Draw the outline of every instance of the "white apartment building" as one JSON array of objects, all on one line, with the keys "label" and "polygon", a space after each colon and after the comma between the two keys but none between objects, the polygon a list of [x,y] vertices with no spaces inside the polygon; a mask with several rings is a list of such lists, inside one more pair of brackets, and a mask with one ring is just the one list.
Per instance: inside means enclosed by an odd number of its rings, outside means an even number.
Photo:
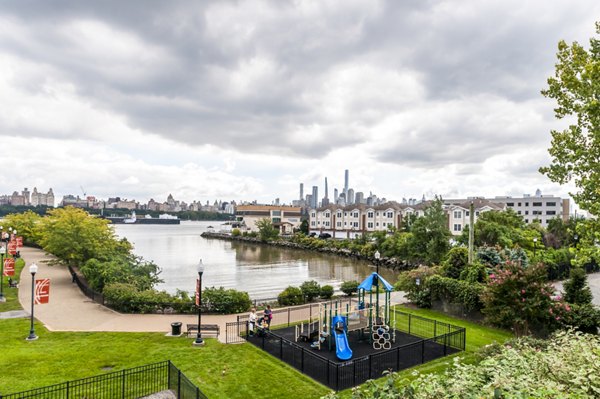
[{"label": "white apartment building", "polygon": [[[369,206],[362,204],[356,204],[347,206],[331,205],[309,211],[309,232],[318,234],[325,233],[331,234],[332,237],[341,239],[348,238],[355,238],[365,233],[388,230],[392,227],[400,230],[405,217],[412,214],[423,216],[426,208],[430,205],[432,201],[427,201],[411,205],[400,204],[396,202],[389,202],[375,206]],[[475,214],[474,218],[475,222],[481,213],[493,210],[505,210],[507,205],[495,203],[484,199],[469,200],[448,202],[444,201],[444,206],[447,216],[449,230],[454,235],[460,235],[469,222],[471,201],[473,202]]]},{"label": "white apartment building", "polygon": [[537,190],[534,196],[525,193],[522,197],[495,197],[492,201],[505,203],[507,207],[513,209],[517,214],[521,215],[526,223],[530,223],[536,220],[540,222],[542,226],[548,226],[549,220],[556,218],[562,218],[563,221],[568,221],[570,212],[570,200],[561,198],[553,195],[542,195],[541,191]]}]

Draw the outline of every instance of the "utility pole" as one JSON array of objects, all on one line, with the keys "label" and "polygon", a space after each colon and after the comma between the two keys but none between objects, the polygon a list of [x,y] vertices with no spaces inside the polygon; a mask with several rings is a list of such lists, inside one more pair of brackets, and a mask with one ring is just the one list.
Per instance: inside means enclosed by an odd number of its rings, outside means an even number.
[{"label": "utility pole", "polygon": [[470,204],[469,223],[469,232],[468,253],[468,263],[471,264],[473,263],[473,254],[474,232],[474,204],[472,200]]}]

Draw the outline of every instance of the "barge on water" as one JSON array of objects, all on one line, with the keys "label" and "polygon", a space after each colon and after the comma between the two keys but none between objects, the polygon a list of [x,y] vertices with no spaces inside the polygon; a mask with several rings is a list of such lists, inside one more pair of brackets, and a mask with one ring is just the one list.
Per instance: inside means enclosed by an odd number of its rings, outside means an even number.
[{"label": "barge on water", "polygon": [[143,217],[138,218],[134,212],[132,212],[131,216],[125,217],[114,217],[116,216],[105,217],[106,219],[111,221],[114,224],[180,224],[181,220],[176,216],[171,215],[167,214],[162,214],[157,218],[151,217],[150,215],[146,215]]}]

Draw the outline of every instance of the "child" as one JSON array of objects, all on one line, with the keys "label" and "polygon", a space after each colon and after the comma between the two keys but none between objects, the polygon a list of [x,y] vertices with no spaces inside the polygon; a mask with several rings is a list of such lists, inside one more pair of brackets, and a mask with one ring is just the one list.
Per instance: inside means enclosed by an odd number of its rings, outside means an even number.
[{"label": "child", "polygon": [[254,334],[256,323],[257,317],[255,308],[252,308],[249,317],[249,334],[251,337],[255,335]]},{"label": "child", "polygon": [[267,307],[264,312],[264,315],[269,328],[270,327],[271,321],[273,317],[273,316],[270,304],[269,306],[268,304]]}]

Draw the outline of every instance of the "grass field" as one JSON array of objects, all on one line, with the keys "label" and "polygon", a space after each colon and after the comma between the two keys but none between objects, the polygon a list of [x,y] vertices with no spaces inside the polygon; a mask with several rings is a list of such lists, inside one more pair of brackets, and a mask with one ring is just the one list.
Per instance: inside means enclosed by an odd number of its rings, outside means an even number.
[{"label": "grass field", "polygon": [[[8,288],[8,277],[4,276],[3,281],[3,293],[7,300],[6,302],[0,304],[0,312],[2,312],[14,310],[18,310],[22,308],[19,303],[17,297],[18,292],[18,288]],[[25,262],[22,258],[18,258],[15,263],[15,275],[11,278],[18,281],[21,271],[25,264]]]}]

